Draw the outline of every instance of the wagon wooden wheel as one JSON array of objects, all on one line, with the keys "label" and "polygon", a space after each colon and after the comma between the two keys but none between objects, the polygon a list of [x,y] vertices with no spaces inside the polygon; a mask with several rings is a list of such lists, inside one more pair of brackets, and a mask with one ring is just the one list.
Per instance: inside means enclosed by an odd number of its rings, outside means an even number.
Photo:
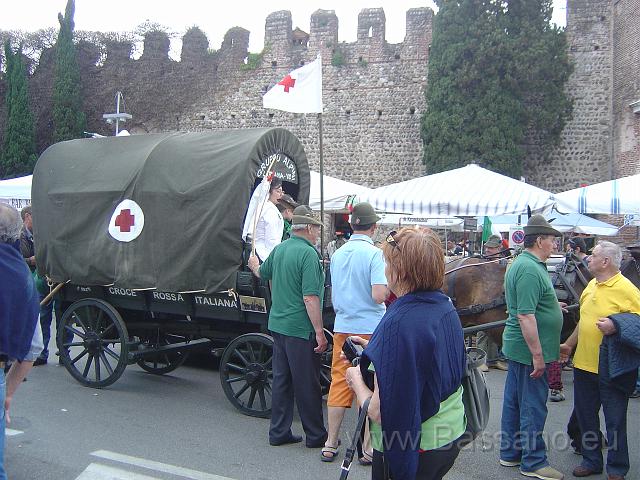
[{"label": "wagon wooden wheel", "polygon": [[99,299],[90,298],[75,302],[67,309],[62,317],[57,334],[57,343],[62,363],[73,377],[83,385],[98,388],[105,387],[115,382],[122,374],[128,363],[128,335],[126,327],[119,313],[108,303]]},{"label": "wagon wooden wheel", "polygon": [[269,417],[271,413],[271,387],[273,379],[272,366],[273,339],[267,335],[259,333],[252,333],[242,335],[234,339],[224,350],[220,364],[220,377],[224,393],[232,404],[241,411],[250,416],[265,418]]},{"label": "wagon wooden wheel", "polygon": [[158,329],[143,337],[143,345],[151,350],[151,352],[145,354],[136,361],[141,368],[150,373],[160,375],[168,373],[180,367],[186,360],[189,354],[187,351],[180,350],[174,351],[160,351],[152,352],[157,348],[187,341],[191,337],[164,332],[159,329]]},{"label": "wagon wooden wheel", "polygon": [[327,349],[321,355],[321,362],[320,381],[323,396],[328,394],[331,382],[331,373],[333,349],[333,333],[325,328],[324,332],[328,342]]}]

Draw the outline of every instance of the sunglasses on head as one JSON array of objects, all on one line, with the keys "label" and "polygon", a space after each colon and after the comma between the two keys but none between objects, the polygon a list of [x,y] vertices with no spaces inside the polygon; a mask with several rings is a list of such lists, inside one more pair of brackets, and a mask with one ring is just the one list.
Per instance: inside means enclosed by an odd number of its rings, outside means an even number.
[{"label": "sunglasses on head", "polygon": [[396,248],[400,251],[401,250],[399,245],[395,238],[396,233],[398,232],[394,230],[389,233],[385,241],[393,247]]}]

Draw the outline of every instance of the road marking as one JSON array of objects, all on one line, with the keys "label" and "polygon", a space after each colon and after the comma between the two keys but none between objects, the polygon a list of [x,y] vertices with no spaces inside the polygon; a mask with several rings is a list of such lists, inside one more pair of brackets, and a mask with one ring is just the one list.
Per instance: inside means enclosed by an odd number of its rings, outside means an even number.
[{"label": "road marking", "polygon": [[5,436],[13,436],[18,435],[24,433],[23,431],[6,428],[5,431]]},{"label": "road marking", "polygon": [[101,458],[123,463],[156,471],[175,475],[194,480],[235,480],[230,478],[207,473],[154,461],[145,459],[103,450],[99,450],[91,453],[91,455]]},{"label": "road marking", "polygon": [[74,480],[161,480],[156,477],[152,477],[145,475],[127,471],[97,463],[92,463]]}]

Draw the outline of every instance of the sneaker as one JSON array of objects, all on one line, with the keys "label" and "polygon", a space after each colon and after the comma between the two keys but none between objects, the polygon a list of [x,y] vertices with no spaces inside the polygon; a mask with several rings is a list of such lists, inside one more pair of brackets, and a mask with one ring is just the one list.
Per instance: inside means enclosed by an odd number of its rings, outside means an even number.
[{"label": "sneaker", "polygon": [[552,389],[549,396],[549,400],[553,402],[557,402],[564,401],[565,397],[562,391]]},{"label": "sneaker", "polygon": [[34,366],[46,365],[47,363],[47,358],[38,357],[34,362],[33,365]]},{"label": "sneaker", "polygon": [[511,461],[500,459],[499,462],[501,466],[508,467],[515,467],[520,466],[521,462],[520,460],[512,461]]},{"label": "sneaker", "polygon": [[507,362],[500,360],[498,360],[489,365],[489,368],[491,368],[503,371],[508,371],[508,366]]},{"label": "sneaker", "polygon": [[631,395],[630,394],[630,398],[640,398],[640,389],[635,389]]},{"label": "sneaker", "polygon": [[489,368],[486,363],[484,363],[479,367],[482,372],[488,372],[489,370]]},{"label": "sneaker", "polygon": [[557,470],[549,466],[547,466],[531,472],[520,470],[520,473],[524,476],[537,478],[543,480],[564,480],[564,474]]}]

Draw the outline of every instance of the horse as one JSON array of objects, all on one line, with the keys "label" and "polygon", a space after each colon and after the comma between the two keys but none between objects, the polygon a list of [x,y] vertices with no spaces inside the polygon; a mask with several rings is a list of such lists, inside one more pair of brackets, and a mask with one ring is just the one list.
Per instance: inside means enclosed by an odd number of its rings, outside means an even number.
[{"label": "horse", "polygon": [[[504,278],[509,258],[473,257],[464,257],[445,263],[445,280],[443,290],[452,300],[460,317],[463,327],[479,326],[496,321],[505,320],[508,316],[504,292]],[[566,340],[577,324],[580,295],[592,277],[584,263],[571,253],[566,255],[565,262],[556,268],[556,272],[550,272],[551,280],[559,300],[569,305],[569,311],[564,313],[563,320],[562,338]],[[495,327],[486,332],[497,345],[501,346],[503,327]]]}]

